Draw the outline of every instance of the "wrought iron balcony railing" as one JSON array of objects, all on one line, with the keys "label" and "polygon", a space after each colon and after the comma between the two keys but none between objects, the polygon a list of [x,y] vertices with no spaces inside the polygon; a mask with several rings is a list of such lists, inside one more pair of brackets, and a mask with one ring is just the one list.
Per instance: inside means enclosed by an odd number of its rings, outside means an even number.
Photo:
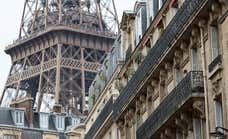
[{"label": "wrought iron balcony railing", "polygon": [[142,81],[146,79],[149,73],[153,70],[167,50],[172,46],[172,42],[174,42],[177,37],[181,35],[180,34],[188,23],[188,21],[194,17],[196,13],[198,13],[200,9],[204,6],[207,1],[208,0],[185,0],[185,1],[182,6],[178,11],[160,37],[157,41],[155,45],[152,47],[147,56],[137,70],[125,88],[121,91],[120,95],[115,102],[114,112],[113,116],[116,120],[117,119],[123,111],[125,107],[136,94],[139,86],[142,82]]},{"label": "wrought iron balcony railing", "polygon": [[173,114],[190,99],[196,97],[203,97],[202,93],[203,93],[204,88],[203,76],[203,72],[199,71],[193,71],[188,73],[184,79],[172,90],[169,95],[164,98],[164,99],[151,115],[148,118],[138,129],[137,132],[137,139],[150,139],[156,132]]},{"label": "wrought iron balcony railing", "polygon": [[107,103],[106,103],[104,108],[102,110],[98,117],[97,117],[95,121],[85,136],[85,138],[83,139],[93,139],[93,138],[97,132],[104,122],[108,117],[111,113],[113,108],[113,97],[111,97]]},{"label": "wrought iron balcony railing", "polygon": [[217,65],[222,62],[221,57],[222,59],[221,55],[219,55],[209,64],[208,68],[209,72],[212,72],[216,65]]}]

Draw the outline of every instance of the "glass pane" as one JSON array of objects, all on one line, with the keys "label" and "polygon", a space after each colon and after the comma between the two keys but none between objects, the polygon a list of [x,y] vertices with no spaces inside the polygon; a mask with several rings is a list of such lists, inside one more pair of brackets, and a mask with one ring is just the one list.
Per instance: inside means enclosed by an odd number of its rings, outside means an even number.
[{"label": "glass pane", "polygon": [[201,120],[197,118],[194,118],[193,121],[193,126],[194,130],[193,128],[194,132],[194,139],[201,139]]},{"label": "glass pane", "polygon": [[218,28],[215,26],[211,26],[211,46],[212,56],[212,60],[216,58],[219,54],[218,45]]},{"label": "glass pane", "polygon": [[222,103],[221,102],[216,100],[215,103],[215,114],[216,118],[215,116],[216,122],[215,120],[216,124],[216,127],[219,127],[217,126],[222,127],[223,127],[223,114]]}]

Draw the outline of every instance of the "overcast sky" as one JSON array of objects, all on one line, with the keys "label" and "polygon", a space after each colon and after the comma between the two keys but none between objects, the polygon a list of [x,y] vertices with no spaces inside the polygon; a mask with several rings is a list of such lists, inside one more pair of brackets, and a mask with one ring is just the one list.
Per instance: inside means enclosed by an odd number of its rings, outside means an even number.
[{"label": "overcast sky", "polygon": [[[18,33],[20,24],[23,7],[24,1],[26,0],[12,0],[14,1],[7,0],[3,0],[5,1],[1,1],[0,8],[0,20],[1,18],[0,25],[0,94],[2,93],[3,89],[5,83],[10,69],[11,63],[10,57],[4,53],[5,46],[9,44],[18,37]],[[135,2],[135,0],[115,0],[116,6],[118,12],[118,16],[121,17],[122,15],[123,10],[132,10]]]}]

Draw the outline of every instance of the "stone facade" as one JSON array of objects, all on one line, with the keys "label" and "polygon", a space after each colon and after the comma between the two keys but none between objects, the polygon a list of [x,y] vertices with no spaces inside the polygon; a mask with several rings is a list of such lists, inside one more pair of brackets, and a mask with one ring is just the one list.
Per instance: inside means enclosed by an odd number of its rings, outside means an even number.
[{"label": "stone facade", "polygon": [[[133,11],[125,11],[122,18],[121,27],[121,34],[117,39],[111,55],[115,54],[114,50],[120,50],[120,58],[125,60],[115,61],[116,66],[109,71],[108,67],[113,65],[113,63],[105,65],[105,67],[97,76],[90,89],[90,93],[96,98],[90,96],[92,100],[89,114],[85,121],[81,124],[73,127],[64,133],[70,139],[214,139],[218,136],[223,139],[227,138],[228,132],[228,93],[228,74],[228,21],[227,17],[228,13],[228,2],[225,0],[168,0],[166,1],[158,0],[137,1]],[[21,129],[16,130],[9,128],[5,128],[0,131],[0,135],[14,131],[13,135],[21,135]],[[104,86],[97,89],[96,85],[104,73],[109,76],[108,80],[102,82]],[[54,132],[47,135],[43,135],[43,138],[48,138],[53,139],[58,138]],[[112,56],[105,61],[112,62]],[[144,9],[147,9],[145,16]]]},{"label": "stone facade", "polygon": [[[113,110],[98,113],[94,111],[97,107],[92,108],[89,115],[96,115],[95,117],[89,116],[86,121],[93,121],[85,123],[86,128],[84,134],[86,139],[213,139],[216,135],[222,138],[226,138],[228,125],[227,116],[228,111],[227,78],[228,36],[227,1],[223,0],[173,0],[169,1],[155,0],[147,0],[147,1],[136,2],[134,10],[124,12],[121,24],[121,48],[125,53],[125,62],[121,67],[115,80],[120,95],[111,104],[107,102],[103,109],[111,108]],[[146,30],[140,29],[138,23],[142,17],[137,16],[145,6],[147,10],[147,21],[141,20],[147,23]],[[99,100],[110,91],[102,90]],[[140,40],[136,42],[136,38],[139,30],[142,34]],[[101,101],[96,101],[95,106],[101,105]]]}]

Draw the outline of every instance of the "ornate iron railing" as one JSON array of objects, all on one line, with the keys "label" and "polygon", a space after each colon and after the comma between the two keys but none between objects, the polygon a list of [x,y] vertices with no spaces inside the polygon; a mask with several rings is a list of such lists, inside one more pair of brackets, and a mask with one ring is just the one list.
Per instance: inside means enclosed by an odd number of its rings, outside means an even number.
[{"label": "ornate iron railing", "polygon": [[221,55],[219,55],[209,64],[208,68],[209,72],[212,72],[216,65],[217,65],[222,62],[221,57],[222,59]]},{"label": "ornate iron railing", "polygon": [[107,102],[105,106],[102,110],[98,117],[97,117],[95,121],[85,136],[85,138],[83,139],[93,139],[93,138],[97,132],[104,122],[108,117],[111,113],[113,108],[113,97],[111,97],[108,102]]},{"label": "ornate iron railing", "polygon": [[184,79],[172,90],[169,95],[165,97],[163,101],[160,104],[155,110],[142,125],[138,128],[137,133],[137,139],[147,139],[151,138],[151,137],[177,110],[188,100],[193,97],[201,97],[203,96],[199,93],[203,93],[204,82],[203,81],[203,72],[199,71],[193,71],[188,73]]},{"label": "ornate iron railing", "polygon": [[158,63],[167,50],[172,46],[172,42],[177,38],[185,27],[188,22],[201,8],[208,1],[206,0],[185,0],[185,1],[182,6],[178,11],[162,34],[161,37],[157,40],[156,44],[152,47],[147,56],[137,70],[125,88],[121,91],[120,95],[115,102],[114,113],[113,115],[116,120],[120,115],[123,112],[124,108],[136,94],[138,88],[141,83],[155,67]]}]

